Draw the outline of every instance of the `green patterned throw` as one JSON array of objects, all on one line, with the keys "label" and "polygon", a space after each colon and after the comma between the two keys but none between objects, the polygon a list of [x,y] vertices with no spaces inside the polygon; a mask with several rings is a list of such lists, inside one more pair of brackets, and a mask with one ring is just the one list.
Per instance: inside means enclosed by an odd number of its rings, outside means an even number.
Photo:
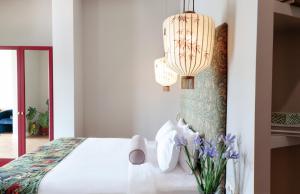
[{"label": "green patterned throw", "polygon": [[42,146],[35,152],[27,154],[19,158],[0,168],[0,194],[34,194],[38,193],[38,188],[41,181],[43,177],[69,154],[80,144],[86,139],[80,138],[61,138]]}]

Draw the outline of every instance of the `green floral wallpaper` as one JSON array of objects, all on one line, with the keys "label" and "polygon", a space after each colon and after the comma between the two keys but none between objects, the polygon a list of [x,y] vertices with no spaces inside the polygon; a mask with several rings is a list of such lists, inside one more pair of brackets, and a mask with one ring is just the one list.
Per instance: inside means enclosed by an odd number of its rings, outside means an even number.
[{"label": "green floral wallpaper", "polygon": [[226,129],[227,95],[227,38],[228,28],[227,24],[222,24],[221,26],[217,27],[216,32],[214,52],[211,66],[199,74],[195,79],[195,90],[182,90],[180,105],[180,116],[184,118],[187,123],[191,125],[193,129],[205,134],[209,139],[219,134],[225,133]]}]

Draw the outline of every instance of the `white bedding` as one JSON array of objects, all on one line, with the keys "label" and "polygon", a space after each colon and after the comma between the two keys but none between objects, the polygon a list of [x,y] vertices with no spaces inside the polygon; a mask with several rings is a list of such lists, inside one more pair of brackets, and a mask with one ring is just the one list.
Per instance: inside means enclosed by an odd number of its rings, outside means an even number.
[{"label": "white bedding", "polygon": [[149,144],[147,163],[139,166],[133,166],[128,163],[128,152],[130,139],[102,138],[88,138],[71,153],[42,179],[39,188],[39,194],[127,194],[196,194],[195,187],[195,182],[192,176],[184,174],[182,170],[178,167],[173,171],[169,173],[161,173],[157,166],[155,150],[154,144]]},{"label": "white bedding", "polygon": [[156,144],[153,142],[148,142],[147,146],[148,150],[147,157],[147,163],[140,165],[135,166],[129,164],[129,186],[128,193],[131,194],[197,194],[196,188],[196,184],[195,180],[193,176],[185,173],[178,164],[173,171],[166,173],[162,173],[158,166],[156,158]]}]

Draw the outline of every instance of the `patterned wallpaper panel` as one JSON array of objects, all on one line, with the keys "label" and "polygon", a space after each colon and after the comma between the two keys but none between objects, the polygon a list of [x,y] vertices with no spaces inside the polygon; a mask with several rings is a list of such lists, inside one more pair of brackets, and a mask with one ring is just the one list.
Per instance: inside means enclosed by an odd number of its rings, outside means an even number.
[{"label": "patterned wallpaper panel", "polygon": [[191,125],[193,129],[205,134],[207,138],[212,138],[219,134],[225,133],[226,129],[227,96],[227,38],[228,28],[227,24],[222,24],[221,26],[217,27],[216,32],[214,52],[211,66],[199,74],[195,79],[195,90],[182,90],[180,105],[180,116],[184,118],[187,123]]}]

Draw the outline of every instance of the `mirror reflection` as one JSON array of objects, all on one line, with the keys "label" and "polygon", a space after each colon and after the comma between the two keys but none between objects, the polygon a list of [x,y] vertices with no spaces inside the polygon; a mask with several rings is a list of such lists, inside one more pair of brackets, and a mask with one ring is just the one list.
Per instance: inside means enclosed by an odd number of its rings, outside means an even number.
[{"label": "mirror reflection", "polygon": [[49,86],[48,70],[49,64],[49,51],[31,50],[25,50],[25,93],[26,115],[26,153],[31,152],[36,150],[40,146],[48,142],[49,140]]}]

